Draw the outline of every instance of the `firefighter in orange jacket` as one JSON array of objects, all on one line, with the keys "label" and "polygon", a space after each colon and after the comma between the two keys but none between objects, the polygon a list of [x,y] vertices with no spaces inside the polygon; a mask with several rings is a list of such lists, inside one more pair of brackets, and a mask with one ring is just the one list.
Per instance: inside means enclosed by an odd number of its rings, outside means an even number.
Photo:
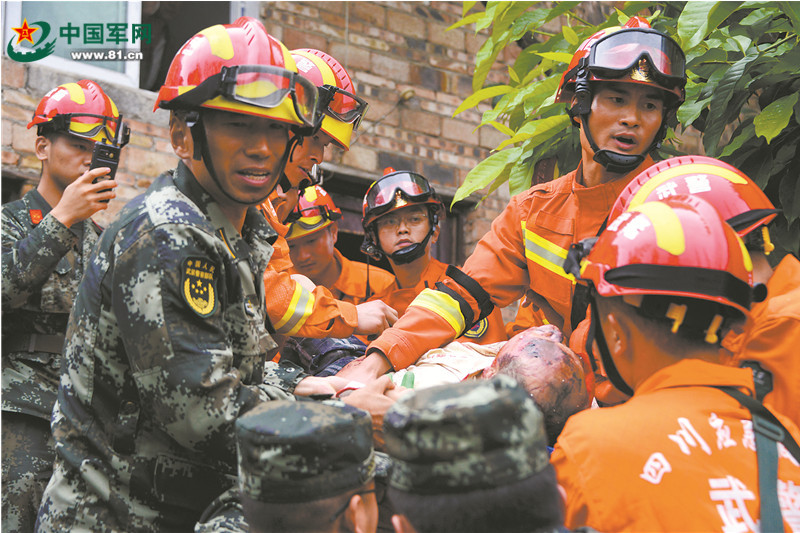
[{"label": "firefighter in orange jacket", "polygon": [[752,319],[743,331],[731,331],[723,340],[723,362],[736,366],[748,366],[756,372],[756,383],[766,388],[757,391],[764,403],[800,424],[800,359],[795,356],[796,348],[800,342],[800,263],[791,255],[786,256],[773,274],[766,256],[775,248],[770,241],[767,225],[776,215],[777,211],[762,190],[742,172],[721,161],[703,156],[682,156],[659,162],[634,179],[619,196],[609,216],[609,220],[613,220],[622,213],[643,203],[677,194],[689,194],[708,200],[744,241],[754,264],[754,282],[767,284],[768,300],[754,304],[751,313]]},{"label": "firefighter in orange jacket", "polygon": [[275,253],[263,276],[266,293],[270,295],[267,302],[267,313],[274,331],[281,336],[299,336],[315,338],[333,337],[338,338],[348,337],[354,333],[369,334],[378,333],[393,323],[396,318],[394,311],[379,302],[358,306],[351,302],[337,300],[328,289],[291,275],[290,251],[284,237],[288,229],[284,224],[285,218],[294,208],[300,191],[317,181],[317,166],[322,162],[325,147],[332,142],[344,150],[348,150],[352,134],[359,124],[368,106],[366,102],[354,94],[352,81],[343,67],[331,56],[318,50],[302,49],[291,52],[299,71],[317,86],[320,93],[320,114],[313,129],[298,132],[286,169],[270,202],[265,202],[261,210],[279,234],[275,246]]},{"label": "firefighter in orange jacket", "polygon": [[677,43],[666,35],[651,29],[644,19],[633,17],[624,28],[615,27],[602,30],[582,44],[562,80],[557,96],[558,101],[571,102],[570,114],[579,126],[582,152],[581,162],[576,170],[554,181],[536,186],[513,198],[465,263],[463,270],[442,280],[443,289],[423,291],[395,326],[386,331],[370,345],[366,358],[353,363],[340,374],[359,381],[369,380],[392,368],[399,369],[414,363],[423,352],[450,342],[498,307],[509,305],[529,291],[553,310],[550,314],[568,334],[585,315],[581,308],[571,320],[574,278],[563,271],[563,263],[570,245],[586,237],[596,235],[616,197],[632,177],[653,163],[649,154],[664,137],[668,121],[684,98],[685,57]]},{"label": "firefighter in orange jacket", "polygon": [[741,333],[732,331],[723,341],[723,347],[727,349],[722,361],[737,366],[750,366],[753,360],[770,372],[772,390],[763,397],[764,403],[790,418],[796,424],[800,424],[800,359],[797,354],[800,343],[800,260],[788,253],[773,271],[762,252],[751,252],[756,280],[767,284],[767,299],[754,305],[751,313],[752,319]]},{"label": "firefighter in orange jacket", "polygon": [[719,342],[729,328],[746,321],[749,305],[759,291],[752,289],[752,262],[741,240],[710,203],[699,197],[680,195],[640,204],[616,218],[599,237],[586,240],[574,249],[571,272],[591,289],[591,331],[608,375],[619,389],[634,394],[624,405],[580,412],[569,419],[550,458],[565,496],[565,524],[569,529],[587,525],[600,531],[755,531],[773,531],[796,530],[800,479],[799,429],[791,420],[767,409],[754,398],[754,380],[750,370],[720,365]]},{"label": "firefighter in orange jacket", "polygon": [[[370,186],[363,201],[362,220],[365,234],[364,251],[376,259],[386,256],[397,280],[373,297],[383,301],[402,315],[417,295],[427,288],[432,288],[447,275],[448,265],[432,257],[431,246],[437,241],[440,229],[438,223],[445,211],[444,206],[425,177],[415,173],[387,168],[385,175]],[[462,335],[459,340],[483,344],[507,340],[500,309],[495,309],[489,316],[479,321]]]},{"label": "firefighter in orange jacket", "polygon": [[392,274],[378,267],[347,259],[334,246],[338,236],[338,221],[342,216],[341,210],[337,207],[328,193],[318,185],[305,189],[295,210],[290,217],[292,221],[286,236],[293,265],[291,272],[304,275],[317,285],[327,287],[337,299],[356,304],[362,303],[375,293],[382,292],[394,283],[395,278]]}]

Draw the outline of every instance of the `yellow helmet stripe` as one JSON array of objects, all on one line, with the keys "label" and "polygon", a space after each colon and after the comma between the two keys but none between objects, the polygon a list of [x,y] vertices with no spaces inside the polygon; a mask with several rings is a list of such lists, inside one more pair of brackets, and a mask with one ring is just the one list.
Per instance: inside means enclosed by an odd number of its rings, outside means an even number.
[{"label": "yellow helmet stripe", "polygon": [[446,293],[426,288],[413,300],[409,307],[413,306],[427,309],[441,317],[451,326],[456,334],[460,336],[465,328],[465,320],[455,299]]},{"label": "yellow helmet stripe", "polygon": [[659,248],[673,255],[679,256],[685,251],[686,247],[684,232],[678,216],[669,206],[661,202],[647,202],[631,210],[642,213],[650,220],[656,235],[656,243]]},{"label": "yellow helmet stripe", "polygon": [[233,58],[234,54],[234,49],[233,44],[228,33],[223,25],[217,24],[201,31],[199,34],[205,36],[208,40],[212,54],[224,60],[229,60]]},{"label": "yellow helmet stripe", "polygon": [[77,104],[82,105],[86,103],[85,94],[82,87],[81,87],[76,83],[72,82],[60,86],[67,90],[70,96],[71,100]]},{"label": "yellow helmet stripe", "polygon": [[748,272],[752,272],[753,268],[751,257],[742,239],[737,236],[737,241],[740,247],[743,257],[745,267]]},{"label": "yellow helmet stripe", "polygon": [[639,190],[632,197],[627,208],[629,210],[645,202],[653,191],[665,182],[675,177],[682,176],[688,176],[702,174],[711,174],[718,175],[736,184],[747,184],[745,179],[729,169],[713,165],[696,163],[694,164],[682,165],[667,169],[661,172],[656,176],[643,184]]}]

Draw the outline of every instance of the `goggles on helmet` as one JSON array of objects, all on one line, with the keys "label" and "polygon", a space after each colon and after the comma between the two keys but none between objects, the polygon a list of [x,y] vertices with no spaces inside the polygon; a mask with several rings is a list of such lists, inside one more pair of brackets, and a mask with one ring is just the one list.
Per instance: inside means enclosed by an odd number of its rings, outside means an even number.
[{"label": "goggles on helmet", "polygon": [[398,172],[374,183],[367,192],[365,200],[369,210],[368,215],[378,216],[395,207],[395,200],[398,194],[413,203],[423,202],[432,197],[433,192],[427,180],[419,174],[408,172]]},{"label": "goggles on helmet", "polygon": [[[44,127],[51,128],[55,131],[67,133],[79,137],[95,141],[101,140],[110,143],[116,139],[116,134],[121,125],[121,118],[115,118],[102,115],[83,113],[65,113],[54,116],[51,121],[38,124],[40,128]],[[129,129],[123,128],[119,146],[124,146],[129,140]],[[100,137],[101,133],[105,137]]]},{"label": "goggles on helmet", "polygon": [[319,98],[316,86],[298,73],[283,68],[263,65],[238,65],[232,67],[222,66],[220,73],[209,77],[195,88],[173,99],[170,103],[170,108],[196,107],[220,94],[230,100],[265,108],[274,108],[280,105],[286,97],[290,94],[295,113],[306,126],[313,126]]},{"label": "goggles on helmet", "polygon": [[592,45],[585,65],[595,76],[605,79],[620,78],[633,72],[632,76],[636,76],[637,68],[642,68],[640,61],[646,58],[650,68],[649,72],[644,72],[642,81],[646,81],[647,75],[652,75],[656,82],[667,87],[683,86],[685,78],[685,55],[679,45],[671,38],[655,30],[647,28],[630,28],[611,33],[601,38]]},{"label": "goggles on helmet", "polygon": [[293,223],[303,218],[307,225],[312,226],[318,225],[320,223],[324,220],[338,220],[343,215],[332,211],[325,205],[316,205],[301,209],[297,208],[292,211],[287,218],[286,223]]},{"label": "goggles on helmet", "polygon": [[363,117],[366,113],[369,104],[361,98],[341,88],[327,84],[318,88],[320,99],[319,106],[322,112],[344,123],[353,124],[353,131],[357,130]]}]

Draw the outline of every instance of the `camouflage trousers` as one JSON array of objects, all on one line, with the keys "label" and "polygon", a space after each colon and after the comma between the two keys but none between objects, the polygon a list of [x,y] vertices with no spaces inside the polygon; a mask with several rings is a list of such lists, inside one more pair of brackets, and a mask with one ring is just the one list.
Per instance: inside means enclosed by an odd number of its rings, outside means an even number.
[{"label": "camouflage trousers", "polygon": [[52,474],[55,454],[49,421],[34,416],[13,412],[3,411],[2,416],[2,525],[4,533],[29,533],[33,531],[37,513],[43,492]]}]

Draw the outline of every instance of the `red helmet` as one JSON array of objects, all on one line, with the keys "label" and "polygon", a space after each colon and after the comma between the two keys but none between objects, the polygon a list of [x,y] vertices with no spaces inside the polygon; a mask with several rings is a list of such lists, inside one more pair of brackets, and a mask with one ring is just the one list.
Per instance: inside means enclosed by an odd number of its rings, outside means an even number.
[{"label": "red helmet", "polygon": [[319,111],[322,115],[321,130],[327,134],[343,149],[349,150],[352,133],[357,129],[368,107],[367,103],[362,99],[356,96],[353,84],[349,75],[342,65],[330,55],[316,49],[300,49],[290,52],[297,66],[298,72],[310,80],[318,88],[320,95]]},{"label": "red helmet", "polygon": [[751,303],[752,263],[742,241],[711,204],[697,197],[680,195],[658,201],[644,202],[618,216],[599,237],[581,263],[579,277],[592,282],[598,294],[605,297],[639,295],[656,295],[681,297],[715,302],[747,314]]},{"label": "red helmet", "polygon": [[673,106],[677,107],[685,100],[684,87],[686,82],[685,65],[685,56],[678,43],[668,36],[651,28],[647,20],[641,17],[632,17],[622,26],[615,26],[600,30],[584,41],[574,54],[567,70],[562,76],[556,96],[556,101],[570,103],[575,93],[575,87],[584,68],[587,72],[586,81],[618,81],[643,84],[659,88],[674,96]]},{"label": "red helmet", "polygon": [[241,17],[232,24],[212,26],[201,31],[188,40],[178,52],[171,63],[165,81],[158,94],[155,108],[176,109],[194,109],[201,106],[237,113],[260,116],[300,126],[312,126],[319,93],[312,83],[298,74],[294,61],[285,46],[267,32],[261,22],[251,17]]},{"label": "red helmet", "polygon": [[365,195],[362,206],[362,226],[368,232],[377,218],[395,210],[412,205],[430,205],[434,218],[433,225],[438,220],[438,216],[443,213],[445,207],[426,178],[422,175],[407,171],[397,171],[387,168],[383,177],[371,184]]},{"label": "red helmet", "polygon": [[286,236],[287,240],[298,238],[323,229],[342,217],[342,212],[335,204],[329,194],[318,184],[305,189],[299,199],[298,205],[289,217],[289,230]]},{"label": "red helmet", "polygon": [[[725,162],[705,156],[682,156],[668,159],[657,163],[641,173],[628,184],[617,199],[609,215],[609,221],[612,221],[623,212],[649,201],[659,200],[675,195],[687,195],[698,196],[711,203],[725,220],[743,237],[759,227],[768,224],[776,215],[778,211],[759,187],[743,173]],[[767,253],[772,249],[767,236],[764,246],[768,245]]]},{"label": "red helmet", "polygon": [[58,131],[95,141],[110,143],[115,138],[119,117],[119,113],[115,104],[94,81],[84,79],[77,82],[63,84],[51,90],[41,99],[27,128],[37,125],[39,134],[49,131]]}]

